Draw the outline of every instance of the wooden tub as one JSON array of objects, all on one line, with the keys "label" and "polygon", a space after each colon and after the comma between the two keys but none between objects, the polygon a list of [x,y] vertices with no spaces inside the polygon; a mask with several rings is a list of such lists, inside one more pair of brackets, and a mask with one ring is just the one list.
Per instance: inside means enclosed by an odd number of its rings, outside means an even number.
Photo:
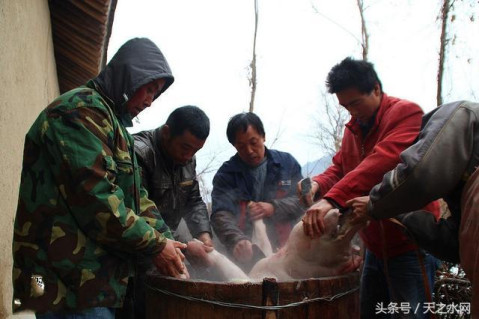
[{"label": "wooden tub", "polygon": [[203,319],[266,318],[359,318],[359,271],[341,276],[293,281],[277,282],[273,279],[265,279],[261,282],[235,283],[229,283],[200,280],[184,280],[153,274],[149,274],[147,279],[146,308],[147,319],[160,318],[180,318]]}]

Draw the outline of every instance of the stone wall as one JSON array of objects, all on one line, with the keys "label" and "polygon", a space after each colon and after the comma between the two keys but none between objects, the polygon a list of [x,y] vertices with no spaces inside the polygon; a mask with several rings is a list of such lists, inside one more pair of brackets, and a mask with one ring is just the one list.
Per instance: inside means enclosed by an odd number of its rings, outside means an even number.
[{"label": "stone wall", "polygon": [[59,94],[53,48],[49,10],[47,0],[0,0],[0,147],[0,171],[3,175],[0,179],[0,290],[0,318],[34,318],[28,314],[23,314],[12,316],[11,304],[12,296],[11,271],[12,264],[11,249],[13,225],[17,201],[22,159],[24,136],[40,111]]}]

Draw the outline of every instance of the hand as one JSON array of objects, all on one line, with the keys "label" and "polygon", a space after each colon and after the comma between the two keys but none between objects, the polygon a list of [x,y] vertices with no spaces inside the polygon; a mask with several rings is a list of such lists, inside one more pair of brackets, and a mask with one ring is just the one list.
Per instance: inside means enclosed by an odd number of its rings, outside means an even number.
[{"label": "hand", "polygon": [[[314,200],[314,196],[318,190],[319,186],[317,182],[311,182],[311,180],[309,177],[299,181],[297,184],[297,195],[300,202],[304,207],[309,207],[313,204]],[[308,190],[304,187],[310,188],[309,192]]]},{"label": "hand", "polygon": [[178,278],[182,277],[189,276],[185,266],[183,262],[184,258],[185,258],[180,249],[186,249],[187,245],[173,240],[167,239],[166,245],[160,253],[153,258],[153,261],[160,273],[170,276]]},{"label": "hand", "polygon": [[328,211],[334,208],[327,200],[323,199],[309,208],[306,212],[302,219],[303,223],[303,230],[306,236],[308,236],[311,238],[318,237],[325,232],[324,218]]},{"label": "hand", "polygon": [[199,240],[195,239],[188,242],[186,252],[187,257],[189,262],[194,266],[204,267],[208,267],[212,266],[211,258],[208,258],[208,253],[213,251],[213,247],[206,245]]},{"label": "hand", "polygon": [[356,255],[352,255],[350,260],[346,263],[340,268],[337,271],[336,275],[341,275],[345,274],[350,273],[356,270],[362,265],[363,261],[362,257]]},{"label": "hand", "polygon": [[203,232],[197,236],[197,239],[201,241],[205,245],[213,248],[214,247],[212,239],[210,233],[206,232]]},{"label": "hand", "polygon": [[362,215],[367,214],[367,207],[369,200],[369,196],[365,196],[361,197],[357,197],[347,201],[346,204],[347,207],[351,207],[353,212]]},{"label": "hand", "polygon": [[233,250],[233,256],[239,261],[245,263],[243,262],[248,262],[252,259],[253,255],[252,244],[250,241],[245,239],[238,242],[235,246]]},{"label": "hand", "polygon": [[369,201],[369,196],[364,196],[362,197],[357,197],[346,202],[346,206],[352,208],[353,217],[350,221],[352,225],[367,224],[368,221],[372,219],[369,215],[367,209]]},{"label": "hand", "polygon": [[251,219],[254,220],[263,219],[263,218],[271,216],[274,212],[274,207],[271,203],[263,202],[250,202],[248,205],[248,211]]}]

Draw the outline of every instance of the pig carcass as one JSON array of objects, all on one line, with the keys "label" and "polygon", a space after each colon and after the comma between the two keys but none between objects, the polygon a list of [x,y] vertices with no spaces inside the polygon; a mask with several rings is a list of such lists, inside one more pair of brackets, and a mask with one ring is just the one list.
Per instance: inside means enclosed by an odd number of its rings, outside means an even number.
[{"label": "pig carcass", "polygon": [[[285,246],[277,252],[257,262],[247,276],[239,267],[226,257],[215,250],[207,254],[207,262],[213,270],[226,281],[250,281],[261,280],[266,277],[275,278],[279,281],[322,277],[342,274],[353,271],[359,267],[361,259],[357,253],[359,248],[350,242],[363,225],[351,226],[348,216],[342,217],[338,210],[334,209],[328,212],[324,219],[325,225],[325,232],[320,237],[312,239],[304,234],[302,221],[298,222],[291,232]],[[198,241],[187,245],[194,249],[193,245],[198,245]],[[267,234],[260,234],[261,238]]]},{"label": "pig carcass", "polygon": [[349,216],[340,217],[341,215],[337,209],[329,211],[324,218],[325,228],[324,234],[317,238],[312,239],[304,234],[302,222],[298,222],[291,232],[285,246],[276,253],[257,262],[250,272],[249,277],[253,280],[261,280],[266,277],[275,278],[280,281],[285,280],[313,278],[338,275],[353,271],[359,267],[362,258],[358,256],[359,246],[351,244],[353,238],[362,225],[352,227],[349,221]]}]

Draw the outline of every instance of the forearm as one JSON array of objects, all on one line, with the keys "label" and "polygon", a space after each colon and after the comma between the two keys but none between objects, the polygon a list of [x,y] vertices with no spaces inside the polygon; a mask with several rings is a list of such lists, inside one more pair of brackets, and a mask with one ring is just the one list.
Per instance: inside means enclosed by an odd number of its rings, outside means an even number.
[{"label": "forearm", "polygon": [[459,224],[455,219],[451,217],[447,219],[440,219],[436,222],[435,218],[430,212],[424,211],[415,211],[406,214],[398,215],[397,219],[403,223],[407,230],[407,234],[413,239],[416,244],[430,253],[442,260],[457,263],[459,262],[459,245],[458,236]]},{"label": "forearm", "polygon": [[173,235],[169,227],[167,226],[162,217],[161,214],[156,206],[153,201],[152,201],[146,197],[147,193],[142,186],[140,193],[140,216],[144,218],[148,223],[149,225],[169,239],[173,239]]},{"label": "forearm", "polygon": [[290,196],[284,198],[278,199],[274,199],[270,201],[274,208],[274,212],[271,218],[277,221],[295,220],[304,214],[304,210],[300,204],[299,200],[298,200],[297,196]]},{"label": "forearm", "polygon": [[205,203],[202,198],[199,190],[199,186],[197,181],[195,179],[193,187],[188,197],[188,201],[186,205],[183,209],[186,213],[183,216],[190,232],[195,239],[199,234],[206,232],[212,234],[210,223],[209,214]]},{"label": "forearm", "polygon": [[311,178],[312,182],[313,197],[313,201],[317,201],[320,199],[344,176],[342,170],[341,166],[342,158],[342,153],[338,152],[333,158],[333,163],[322,173]]},{"label": "forearm", "polygon": [[193,237],[197,238],[199,234],[207,232],[211,235],[212,232],[210,224],[210,220],[208,214],[208,212],[203,202],[201,206],[201,204],[194,207],[185,207],[187,213],[183,217],[187,225],[190,232]]},{"label": "forearm", "polygon": [[239,228],[236,223],[236,220],[232,213],[227,211],[218,211],[213,213],[211,217],[211,223],[216,234],[220,240],[226,247],[231,253],[235,245],[241,240],[245,239],[250,240]]},{"label": "forearm", "polygon": [[419,209],[435,199],[442,198],[453,190],[463,178],[470,161],[473,148],[473,118],[467,111],[459,109],[449,115],[441,117],[441,109],[436,113],[421,133],[417,142],[401,154],[402,162],[396,168],[385,175],[381,184],[375,186],[370,193],[371,200],[368,209],[371,215],[376,218],[387,218],[401,213]]}]

